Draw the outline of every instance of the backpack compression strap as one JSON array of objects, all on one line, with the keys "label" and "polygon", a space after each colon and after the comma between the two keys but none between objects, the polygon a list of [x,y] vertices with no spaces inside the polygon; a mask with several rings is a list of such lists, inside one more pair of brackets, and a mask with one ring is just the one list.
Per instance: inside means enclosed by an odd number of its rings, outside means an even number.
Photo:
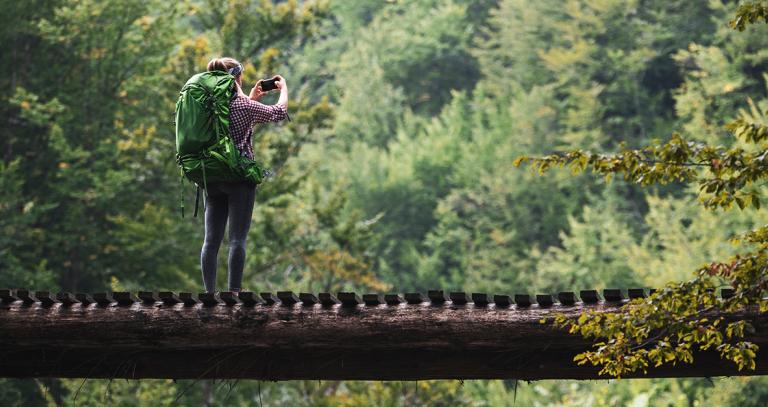
[{"label": "backpack compression strap", "polygon": [[184,176],[183,169],[180,169],[181,174],[180,177],[180,203],[181,217],[184,218],[184,195],[183,190]]},{"label": "backpack compression strap", "polygon": [[196,194],[195,205],[194,213],[193,217],[197,218],[198,209],[199,205],[200,193],[200,187],[198,186],[196,190]]}]

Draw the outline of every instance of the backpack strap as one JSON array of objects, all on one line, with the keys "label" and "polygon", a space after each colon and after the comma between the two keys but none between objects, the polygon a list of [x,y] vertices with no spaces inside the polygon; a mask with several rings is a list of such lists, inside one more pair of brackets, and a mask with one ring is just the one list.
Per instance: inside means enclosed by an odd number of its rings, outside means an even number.
[{"label": "backpack strap", "polygon": [[[205,169],[205,160],[203,159],[201,160],[201,164],[203,179],[203,188],[207,196],[207,190],[208,192],[207,185],[207,179]],[[203,198],[203,206],[205,209],[207,202],[207,200],[205,196]]]},{"label": "backpack strap", "polygon": [[181,169],[180,182],[180,205],[181,217],[184,218],[184,203],[183,188],[184,176],[183,169]]},{"label": "backpack strap", "polygon": [[205,166],[205,160],[203,159],[200,161],[201,165],[203,180],[203,189],[207,191],[207,184]]},{"label": "backpack strap", "polygon": [[200,194],[200,188],[198,184],[196,193],[195,206],[194,213],[193,217],[197,218],[199,204]]}]

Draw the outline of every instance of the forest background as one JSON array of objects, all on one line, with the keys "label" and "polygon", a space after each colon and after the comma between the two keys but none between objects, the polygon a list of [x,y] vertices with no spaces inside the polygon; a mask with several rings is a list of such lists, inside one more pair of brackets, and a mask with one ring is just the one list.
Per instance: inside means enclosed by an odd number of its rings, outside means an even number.
[{"label": "forest background", "polygon": [[[535,293],[610,287],[653,287],[690,278],[698,266],[736,253],[727,238],[768,221],[765,211],[706,212],[697,202],[695,189],[682,185],[645,188],[561,170],[542,177],[511,165],[515,157],[577,148],[604,151],[641,146],[677,131],[688,139],[729,146],[733,139],[722,126],[737,117],[768,125],[768,26],[756,25],[739,34],[726,26],[738,3],[729,1],[585,0],[264,1],[246,0],[64,0],[0,1],[0,61],[0,286],[71,291],[138,290],[200,291],[199,251],[202,240],[201,219],[179,217],[180,195],[189,209],[194,203],[194,187],[181,181],[174,157],[174,105],[182,84],[213,56],[231,56],[244,61],[246,90],[259,79],[279,72],[288,79],[293,122],[256,128],[255,154],[278,174],[259,189],[249,241],[244,287],[251,290],[398,292],[438,288],[491,293]],[[0,380],[0,401],[7,405],[105,404],[262,405],[584,405],[766,405],[768,382],[762,378],[531,382],[499,381],[335,382],[28,380]],[[219,288],[225,285],[225,256],[220,256]]]}]

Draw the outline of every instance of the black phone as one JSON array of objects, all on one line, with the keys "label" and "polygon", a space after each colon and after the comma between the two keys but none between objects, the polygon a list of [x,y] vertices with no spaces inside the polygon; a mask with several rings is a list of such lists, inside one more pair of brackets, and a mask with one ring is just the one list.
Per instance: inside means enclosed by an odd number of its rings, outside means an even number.
[{"label": "black phone", "polygon": [[269,79],[263,80],[261,82],[261,90],[265,92],[268,91],[272,90],[277,89],[275,82],[279,81],[278,80],[277,78],[273,78]]}]

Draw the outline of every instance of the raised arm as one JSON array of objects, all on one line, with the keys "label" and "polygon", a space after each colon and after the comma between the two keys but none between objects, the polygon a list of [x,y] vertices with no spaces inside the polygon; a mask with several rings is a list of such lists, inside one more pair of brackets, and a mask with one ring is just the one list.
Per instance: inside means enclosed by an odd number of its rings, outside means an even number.
[{"label": "raised arm", "polygon": [[280,91],[280,95],[278,101],[273,105],[266,105],[257,101],[266,93],[262,91],[260,85],[262,80],[259,80],[251,91],[249,97],[251,101],[249,105],[254,123],[277,122],[283,120],[287,117],[287,113],[288,91],[286,81],[282,76],[276,75],[279,80],[274,83]]},{"label": "raised arm", "polygon": [[276,104],[284,106],[287,113],[288,91],[286,80],[282,76],[278,75],[276,77],[280,79],[275,83],[277,87],[280,91],[280,96]]}]

